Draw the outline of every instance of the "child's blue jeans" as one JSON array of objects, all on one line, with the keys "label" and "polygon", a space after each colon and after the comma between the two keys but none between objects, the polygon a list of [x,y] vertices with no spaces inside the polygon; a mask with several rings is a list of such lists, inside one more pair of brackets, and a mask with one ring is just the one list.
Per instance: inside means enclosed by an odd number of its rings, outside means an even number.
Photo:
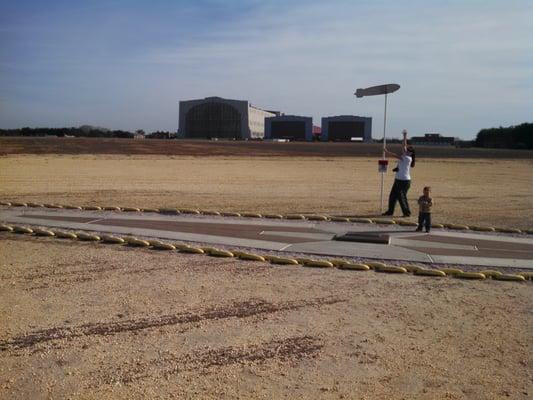
[{"label": "child's blue jeans", "polygon": [[431,213],[421,212],[419,213],[418,222],[418,230],[422,230],[424,226],[427,233],[428,231],[429,233],[431,226]]}]

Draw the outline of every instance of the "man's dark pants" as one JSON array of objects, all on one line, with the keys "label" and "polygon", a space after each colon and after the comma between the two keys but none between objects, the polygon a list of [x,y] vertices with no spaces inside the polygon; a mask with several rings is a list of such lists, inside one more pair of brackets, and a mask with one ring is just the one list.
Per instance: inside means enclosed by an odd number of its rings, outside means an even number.
[{"label": "man's dark pants", "polygon": [[393,215],[396,201],[399,201],[402,211],[404,216],[408,216],[411,214],[409,206],[407,199],[407,193],[410,187],[411,181],[409,180],[400,180],[396,179],[391,190],[389,197],[389,204],[387,214]]},{"label": "man's dark pants", "polygon": [[423,227],[425,227],[426,232],[429,232],[431,227],[431,213],[421,212],[419,213],[418,222],[418,226],[417,230],[422,230]]}]

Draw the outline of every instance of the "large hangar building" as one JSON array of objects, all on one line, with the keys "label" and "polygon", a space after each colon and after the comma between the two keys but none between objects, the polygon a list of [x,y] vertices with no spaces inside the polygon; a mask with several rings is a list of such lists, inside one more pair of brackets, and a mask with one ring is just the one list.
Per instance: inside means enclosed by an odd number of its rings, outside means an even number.
[{"label": "large hangar building", "polygon": [[371,132],[372,128],[372,118],[348,115],[344,115],[342,116],[322,117],[322,124],[321,141],[352,141],[371,142],[372,140]]},{"label": "large hangar building", "polygon": [[251,105],[248,101],[242,100],[225,99],[218,97],[208,97],[203,99],[179,101],[179,120],[178,137],[185,138],[215,138],[238,139],[259,139],[264,138],[265,118],[279,115],[279,113],[265,110]]},{"label": "large hangar building", "polygon": [[283,139],[301,141],[312,141],[313,137],[312,124],[312,118],[310,117],[287,115],[281,115],[265,118],[265,139]]}]

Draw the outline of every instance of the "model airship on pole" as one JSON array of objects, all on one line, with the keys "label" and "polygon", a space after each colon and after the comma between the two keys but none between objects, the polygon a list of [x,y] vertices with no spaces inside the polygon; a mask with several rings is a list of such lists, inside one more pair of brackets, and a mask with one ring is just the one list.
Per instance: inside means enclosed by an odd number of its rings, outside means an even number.
[{"label": "model airship on pole", "polygon": [[384,112],[383,135],[383,148],[382,159],[378,161],[378,169],[381,174],[381,191],[380,200],[381,204],[380,209],[383,213],[383,202],[384,180],[384,175],[387,170],[388,161],[386,158],[385,150],[386,144],[386,126],[387,106],[388,94],[397,91],[401,86],[397,84],[385,84],[383,85],[374,86],[366,88],[361,88],[357,89],[354,95],[358,98],[369,96],[381,95],[385,95]]}]

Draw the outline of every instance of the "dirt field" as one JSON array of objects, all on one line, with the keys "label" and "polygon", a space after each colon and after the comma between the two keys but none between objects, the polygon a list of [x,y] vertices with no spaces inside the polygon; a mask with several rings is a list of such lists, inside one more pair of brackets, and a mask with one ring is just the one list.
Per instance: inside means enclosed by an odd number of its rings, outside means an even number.
[{"label": "dirt field", "polygon": [[[163,398],[252,399],[527,399],[533,394],[531,343],[532,285],[491,281],[477,282],[342,271],[326,271],[213,258],[0,234],[0,398],[18,399],[36,398],[117,399]],[[323,213],[345,215],[375,215],[379,210],[379,175],[375,168],[379,145],[291,144],[179,141],[103,141],[84,139],[0,139],[0,199],[66,204],[193,208],[233,211]],[[532,153],[471,150],[428,149],[413,171],[412,205],[425,184],[434,187],[436,221],[529,228],[533,227]],[[385,196],[390,188],[394,176],[387,174]]]},{"label": "dirt field", "polygon": [[19,399],[71,398],[80,399],[200,398],[205,399],[502,399],[528,399],[533,393],[532,379],[531,285],[493,281],[475,282],[335,270],[317,270],[298,267],[275,267],[265,264],[100,245],[23,237],[3,233],[0,238],[0,398]]},{"label": "dirt field", "polygon": [[[107,155],[11,155],[0,157],[0,199],[81,205],[109,205],[151,207],[181,207],[232,211],[320,213],[344,215],[374,215],[379,212],[380,177],[374,158],[356,157],[287,157],[283,156],[257,157],[216,156],[206,157],[147,155],[143,156]],[[426,184],[433,187],[434,221],[525,228],[533,228],[533,159],[456,159],[420,158],[412,172],[413,184],[409,194],[414,217],[417,211],[416,200]],[[388,173],[385,184],[385,199],[393,181],[393,173]],[[398,206],[396,215],[402,215]]]},{"label": "dirt field", "polygon": [[[83,154],[162,155],[197,156],[207,157],[214,156],[231,157],[235,156],[256,157],[273,156],[296,157],[379,157],[382,153],[382,144],[372,144],[337,142],[324,143],[318,142],[293,142],[283,143],[264,141],[231,141],[223,140],[219,141],[199,140],[145,140],[123,139],[88,138],[22,137],[0,137],[0,155],[17,154],[63,154],[78,155]],[[427,158],[477,158],[500,159],[533,159],[533,151],[524,150],[440,147],[438,146],[416,146],[418,157]],[[392,150],[399,150],[399,145],[393,144],[389,146]]]}]

